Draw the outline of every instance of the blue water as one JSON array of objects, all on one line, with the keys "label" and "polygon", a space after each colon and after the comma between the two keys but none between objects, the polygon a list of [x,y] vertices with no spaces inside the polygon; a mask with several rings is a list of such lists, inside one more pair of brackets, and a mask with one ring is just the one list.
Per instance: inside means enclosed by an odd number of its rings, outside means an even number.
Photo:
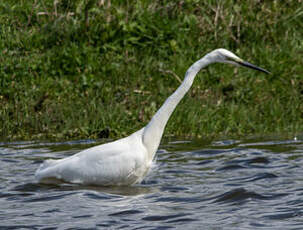
[{"label": "blue water", "polygon": [[258,138],[241,140],[202,141],[196,140],[168,139],[163,141],[157,154],[157,162],[142,184],[130,187],[91,187],[66,184],[49,186],[37,184],[34,178],[34,172],[43,160],[51,158],[62,158],[73,154],[83,149],[102,143],[102,141],[86,140],[56,143],[48,142],[24,142],[0,143],[0,229],[162,229],[303,229],[303,136],[288,138]]}]

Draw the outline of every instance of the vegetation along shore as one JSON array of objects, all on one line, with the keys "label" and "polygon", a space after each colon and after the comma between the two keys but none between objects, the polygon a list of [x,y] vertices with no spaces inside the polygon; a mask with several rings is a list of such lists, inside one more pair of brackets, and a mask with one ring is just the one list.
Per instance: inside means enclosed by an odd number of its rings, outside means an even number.
[{"label": "vegetation along shore", "polygon": [[182,0],[155,1],[79,0],[47,0],[43,1],[31,0],[21,1],[7,0],[0,3],[0,140],[68,139],[73,138],[116,138],[128,135],[144,126],[165,100],[179,85],[188,67],[211,50],[222,47],[232,51],[245,60],[271,71],[270,75],[231,66],[217,64],[208,67],[197,76],[192,88],[179,105],[168,123],[164,136],[209,137],[259,135],[269,134],[302,133],[303,123],[303,5],[301,0],[287,1],[216,1]]}]

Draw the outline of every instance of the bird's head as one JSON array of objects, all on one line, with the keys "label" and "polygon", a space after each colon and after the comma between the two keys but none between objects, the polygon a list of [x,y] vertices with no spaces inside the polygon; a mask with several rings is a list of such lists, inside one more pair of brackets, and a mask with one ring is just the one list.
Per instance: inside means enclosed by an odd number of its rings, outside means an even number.
[{"label": "bird's head", "polygon": [[212,61],[214,62],[225,63],[231,64],[237,66],[242,66],[257,70],[265,73],[269,74],[270,72],[264,69],[245,61],[240,58],[231,52],[225,49],[221,48],[219,49],[217,49],[210,53]]}]

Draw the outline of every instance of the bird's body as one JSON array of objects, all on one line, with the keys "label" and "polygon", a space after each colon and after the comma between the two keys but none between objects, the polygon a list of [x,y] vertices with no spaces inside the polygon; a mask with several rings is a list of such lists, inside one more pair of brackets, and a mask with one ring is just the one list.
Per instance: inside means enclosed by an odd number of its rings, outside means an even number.
[{"label": "bird's body", "polygon": [[143,131],[143,128],[129,136],[116,141],[93,147],[66,158],[58,160],[48,160],[44,162],[36,172],[36,176],[39,181],[44,179],[44,182],[48,182],[48,179],[57,179],[73,183],[82,184],[113,185],[127,185],[141,182],[144,177],[147,173],[152,163],[152,159],[148,158],[147,150],[143,144],[141,136]]},{"label": "bird's body", "polygon": [[197,73],[204,67],[212,63],[219,62],[245,66],[251,68],[268,73],[267,71],[242,60],[232,53],[224,49],[217,49],[206,55],[191,66],[187,71],[184,79],[182,83],[178,88],[165,102],[146,126],[129,136],[116,141],[93,147],[80,152],[72,156],[58,160],[46,160],[38,169],[35,174],[38,181],[47,183],[55,179],[62,180],[66,182],[82,184],[90,184],[106,186],[107,185],[129,185],[141,182],[149,170],[151,166],[158,147],[161,140],[164,129],[169,118],[177,105],[184,96],[191,86]]}]

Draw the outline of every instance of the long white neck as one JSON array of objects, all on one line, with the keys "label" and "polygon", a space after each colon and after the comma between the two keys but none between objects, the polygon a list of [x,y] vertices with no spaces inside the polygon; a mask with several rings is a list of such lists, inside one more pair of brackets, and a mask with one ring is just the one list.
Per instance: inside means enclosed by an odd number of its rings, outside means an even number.
[{"label": "long white neck", "polygon": [[184,79],[181,85],[177,89],[165,102],[157,112],[152,118],[151,120],[144,129],[143,134],[142,140],[148,151],[149,157],[151,159],[153,159],[156,152],[160,143],[166,124],[172,113],[178,104],[190,88],[193,83],[195,77],[200,70],[214,61],[210,54],[208,54],[193,64],[187,71]]}]

